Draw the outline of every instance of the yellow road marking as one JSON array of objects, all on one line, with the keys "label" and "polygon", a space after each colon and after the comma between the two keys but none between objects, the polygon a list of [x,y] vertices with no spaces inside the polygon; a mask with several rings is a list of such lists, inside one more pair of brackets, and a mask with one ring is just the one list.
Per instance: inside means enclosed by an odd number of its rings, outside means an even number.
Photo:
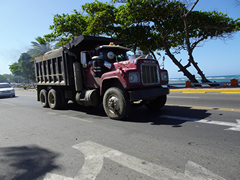
[{"label": "yellow road marking", "polygon": [[240,94],[240,92],[222,92],[220,93],[227,94]]},{"label": "yellow road marking", "polygon": [[184,91],[181,93],[207,93],[204,91]]},{"label": "yellow road marking", "polygon": [[226,108],[212,107],[198,106],[184,105],[179,105],[171,104],[167,104],[165,105],[170,106],[185,107],[189,107],[193,109],[198,109],[213,110],[218,110],[225,111],[236,112],[240,112],[240,109]]}]

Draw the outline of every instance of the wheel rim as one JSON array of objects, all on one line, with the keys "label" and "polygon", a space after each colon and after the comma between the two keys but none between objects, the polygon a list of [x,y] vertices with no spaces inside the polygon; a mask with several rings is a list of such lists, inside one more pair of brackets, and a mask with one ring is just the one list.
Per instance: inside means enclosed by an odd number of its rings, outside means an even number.
[{"label": "wheel rim", "polygon": [[49,102],[50,104],[54,104],[55,100],[53,95],[54,94],[50,93],[49,98]]},{"label": "wheel rim", "polygon": [[40,98],[42,103],[45,103],[45,97],[42,93]]},{"label": "wheel rim", "polygon": [[110,111],[110,112],[115,114],[119,112],[120,110],[120,106],[119,99],[115,96],[110,96],[108,99],[108,100],[107,104]]}]

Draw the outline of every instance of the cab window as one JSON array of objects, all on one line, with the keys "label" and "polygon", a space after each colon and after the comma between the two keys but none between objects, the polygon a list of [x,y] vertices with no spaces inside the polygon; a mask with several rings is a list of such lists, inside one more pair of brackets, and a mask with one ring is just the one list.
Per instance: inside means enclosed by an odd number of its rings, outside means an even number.
[{"label": "cab window", "polygon": [[[124,50],[111,48],[109,49],[100,49],[99,52],[99,56],[103,57],[104,60],[110,62],[108,63],[112,63],[116,62],[116,58],[117,57],[118,62],[124,61],[129,59],[128,58],[128,57],[126,53],[126,50]],[[107,57],[107,53],[110,52],[110,51],[114,53],[116,56],[114,59],[110,59]]]}]

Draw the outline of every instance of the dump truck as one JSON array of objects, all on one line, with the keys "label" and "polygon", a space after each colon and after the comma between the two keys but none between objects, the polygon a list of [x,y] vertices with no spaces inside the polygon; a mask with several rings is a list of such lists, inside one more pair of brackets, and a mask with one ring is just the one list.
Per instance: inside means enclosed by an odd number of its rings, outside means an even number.
[{"label": "dump truck", "polygon": [[73,37],[71,41],[61,48],[50,51],[41,56],[35,58],[34,62],[37,87],[37,100],[41,102],[42,107],[49,107],[53,109],[61,109],[71,100],[74,104],[89,107],[96,107],[102,104],[105,112],[108,117],[112,119],[123,119],[127,117],[132,107],[143,105],[152,110],[158,110],[165,105],[169,89],[164,85],[168,84],[168,73],[166,69],[161,69],[157,60],[148,55],[141,54],[137,56],[131,52],[129,48],[123,46],[126,42],[126,40],[112,38],[100,37],[82,35],[77,37]]}]

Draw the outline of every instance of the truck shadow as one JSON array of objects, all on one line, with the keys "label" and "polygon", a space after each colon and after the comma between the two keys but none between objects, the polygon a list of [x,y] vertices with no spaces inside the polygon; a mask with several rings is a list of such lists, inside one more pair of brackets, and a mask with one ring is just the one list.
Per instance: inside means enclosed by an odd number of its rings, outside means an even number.
[{"label": "truck shadow", "polygon": [[208,117],[212,114],[207,112],[207,110],[197,109],[191,109],[191,107],[185,106],[187,107],[179,106],[170,106],[166,105],[161,109],[157,112],[154,112],[144,107],[132,109],[130,114],[126,120],[130,122],[143,123],[151,123],[151,125],[170,125],[173,127],[179,127],[187,121],[174,119],[170,119],[162,117],[160,116],[164,115],[175,116],[191,118],[198,119],[203,119]]},{"label": "truck shadow", "polygon": [[103,117],[107,117],[106,113],[104,111],[102,104],[97,107],[86,107],[78,105],[76,105],[70,102],[70,103],[67,104],[64,109],[61,110],[70,110],[82,112],[90,115],[94,115]]},{"label": "truck shadow", "polygon": [[46,149],[44,149],[34,145],[30,146],[28,146],[10,147],[0,148],[0,166],[1,172],[0,179],[3,180],[9,180],[7,179],[16,180],[31,180],[38,179],[41,177],[45,176],[46,173],[51,171],[54,169],[59,169],[59,168],[54,162],[54,161],[59,155],[58,153],[52,152]]},{"label": "truck shadow", "polygon": [[[163,115],[175,116],[192,118],[199,119],[203,119],[208,117],[212,114],[207,112],[207,110],[199,109],[191,109],[191,107],[185,106],[187,107],[181,106],[174,106],[166,105],[161,109],[157,112],[152,111],[148,109],[144,106],[136,108],[132,108],[130,113],[128,117],[123,120],[114,120],[117,121],[124,121],[136,123],[151,123],[151,125],[170,125],[173,127],[181,127],[181,124],[185,123],[187,121],[174,119],[169,119],[161,117]],[[103,109],[102,105],[96,108],[92,108],[79,106],[74,106],[72,103],[68,104],[66,111],[67,110],[73,110],[83,112],[87,114],[92,115],[108,118]]]}]

